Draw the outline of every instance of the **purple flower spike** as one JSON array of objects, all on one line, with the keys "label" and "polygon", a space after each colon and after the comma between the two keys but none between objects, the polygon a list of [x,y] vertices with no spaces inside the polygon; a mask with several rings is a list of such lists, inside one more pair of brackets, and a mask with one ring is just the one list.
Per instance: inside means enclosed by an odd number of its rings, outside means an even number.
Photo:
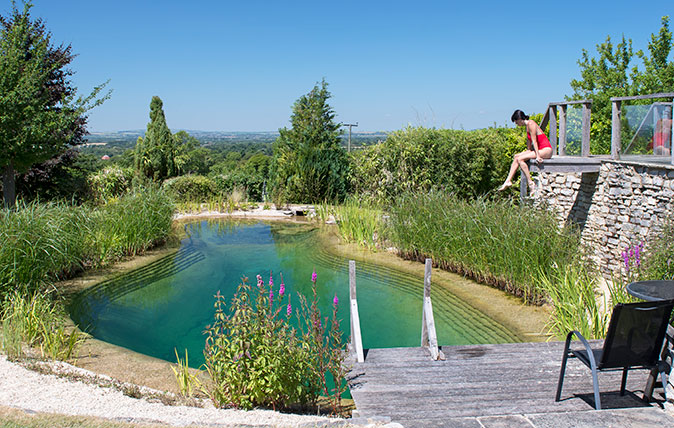
[{"label": "purple flower spike", "polygon": [[279,296],[283,296],[285,292],[285,287],[282,274],[281,275],[281,282],[279,290]]},{"label": "purple flower spike", "polygon": [[270,270],[270,274],[269,285],[271,288],[273,285],[273,280],[272,273]]},{"label": "purple flower spike", "polygon": [[270,289],[269,296],[270,306],[271,304],[271,303],[273,299],[274,294],[273,289]]},{"label": "purple flower spike", "polygon": [[292,312],[292,307],[290,301],[287,306],[287,315],[288,317],[291,316]]},{"label": "purple flower spike", "polygon": [[260,289],[263,285],[263,281],[261,275],[258,274],[257,277],[257,284]]},{"label": "purple flower spike", "polygon": [[333,304],[336,308],[338,306],[339,300],[337,296],[336,297],[336,293],[333,300]]},{"label": "purple flower spike", "polygon": [[317,280],[317,274],[314,269],[311,278],[311,280],[314,284]]}]

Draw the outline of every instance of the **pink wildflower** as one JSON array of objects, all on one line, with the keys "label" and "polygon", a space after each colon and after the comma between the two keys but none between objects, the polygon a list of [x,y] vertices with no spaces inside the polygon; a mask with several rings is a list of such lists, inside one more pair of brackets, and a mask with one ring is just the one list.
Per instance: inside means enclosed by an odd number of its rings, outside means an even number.
[{"label": "pink wildflower", "polygon": [[270,270],[270,274],[269,285],[271,288],[273,285],[273,280],[272,273]]},{"label": "pink wildflower", "polygon": [[317,274],[314,269],[311,277],[311,281],[314,283],[316,282],[317,278]]},{"label": "pink wildflower", "polygon": [[333,304],[336,308],[338,306],[339,300],[337,296],[336,297],[336,293],[333,300]]},{"label": "pink wildflower", "polygon": [[287,307],[287,315],[288,317],[291,316],[292,312],[292,307],[290,302],[289,300]]}]

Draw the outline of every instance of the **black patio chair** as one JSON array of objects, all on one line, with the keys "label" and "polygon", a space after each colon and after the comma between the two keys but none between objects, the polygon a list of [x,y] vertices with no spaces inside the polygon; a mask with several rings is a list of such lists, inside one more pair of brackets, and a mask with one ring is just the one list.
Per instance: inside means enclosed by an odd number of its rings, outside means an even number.
[{"label": "black patio chair", "polygon": [[[567,335],[555,402],[560,400],[567,360],[569,358],[577,358],[584,364],[591,369],[593,380],[595,406],[597,410],[601,410],[597,372],[623,370],[620,393],[624,395],[628,371],[638,369],[655,369],[660,373],[662,384],[666,385],[665,372],[667,368],[665,363],[659,360],[666,331],[674,304],[674,300],[652,302],[643,302],[627,304],[619,304],[614,307],[605,341],[601,349],[592,349],[587,340],[577,331],[572,331]],[[570,341],[574,335],[583,343],[585,349],[577,350],[570,350]]]}]

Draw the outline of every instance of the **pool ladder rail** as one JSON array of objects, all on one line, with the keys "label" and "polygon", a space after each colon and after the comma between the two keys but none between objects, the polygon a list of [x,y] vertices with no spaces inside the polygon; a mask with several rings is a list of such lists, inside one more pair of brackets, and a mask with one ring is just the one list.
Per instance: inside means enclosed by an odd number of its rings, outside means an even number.
[{"label": "pool ladder rail", "polygon": [[[424,290],[422,317],[421,347],[428,349],[432,360],[445,360],[445,356],[440,348],[439,350],[430,293],[431,291],[431,282],[432,260],[428,257],[425,261]],[[355,358],[356,362],[361,363],[365,361],[365,355],[362,343],[362,338],[356,291],[355,261],[349,260],[350,317],[351,337],[349,347],[349,353]]]}]

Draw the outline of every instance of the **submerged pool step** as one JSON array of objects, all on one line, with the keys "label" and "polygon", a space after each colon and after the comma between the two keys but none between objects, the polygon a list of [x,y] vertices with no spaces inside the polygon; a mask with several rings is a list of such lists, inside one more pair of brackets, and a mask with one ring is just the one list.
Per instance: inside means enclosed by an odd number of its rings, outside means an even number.
[{"label": "submerged pool step", "polygon": [[102,282],[84,291],[78,296],[78,300],[101,299],[112,301],[134,291],[149,285],[160,280],[176,274],[186,269],[203,260],[206,257],[199,251],[190,246],[188,246],[175,253],[157,260],[139,269],[119,275],[115,277]]},{"label": "submerged pool step", "polygon": [[[521,340],[502,324],[487,316],[473,306],[459,298],[449,291],[433,294],[433,303],[436,321],[441,321],[456,327],[456,331],[469,343],[494,343],[517,342]],[[357,262],[357,277],[365,279],[372,279],[377,278],[390,285],[392,289],[413,297],[418,296],[421,308],[421,294],[423,290],[423,283],[416,284],[417,278],[394,269],[382,266],[376,266],[367,262]],[[348,272],[348,261],[336,259],[330,254],[323,250],[313,254],[312,258],[320,265],[342,272]]]}]

